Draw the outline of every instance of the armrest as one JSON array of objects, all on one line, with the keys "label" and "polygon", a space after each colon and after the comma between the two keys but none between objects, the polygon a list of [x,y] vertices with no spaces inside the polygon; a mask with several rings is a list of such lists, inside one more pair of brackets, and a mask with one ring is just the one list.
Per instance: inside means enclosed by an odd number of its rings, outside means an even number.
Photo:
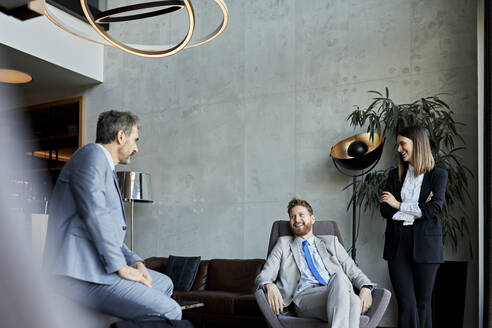
[{"label": "armrest", "polygon": [[[372,292],[373,300],[373,304],[366,314],[369,318],[369,321],[365,327],[368,328],[376,328],[385,312],[390,300],[391,296],[391,292],[389,290],[382,288],[377,288]],[[283,328],[277,316],[270,307],[267,300],[266,296],[263,290],[259,289],[255,293],[255,298],[258,305],[262,313],[265,318],[267,323],[270,328]]]},{"label": "armrest", "polygon": [[266,296],[263,290],[259,289],[254,293],[254,295],[257,303],[267,323],[270,328],[283,328],[279,321],[277,316],[274,312],[270,307],[267,300]]},{"label": "armrest", "polygon": [[379,323],[382,317],[383,316],[388,305],[391,297],[391,293],[389,290],[382,288],[377,288],[372,292],[373,302],[371,308],[367,311],[365,315],[371,318],[366,326],[368,328],[376,327]]}]

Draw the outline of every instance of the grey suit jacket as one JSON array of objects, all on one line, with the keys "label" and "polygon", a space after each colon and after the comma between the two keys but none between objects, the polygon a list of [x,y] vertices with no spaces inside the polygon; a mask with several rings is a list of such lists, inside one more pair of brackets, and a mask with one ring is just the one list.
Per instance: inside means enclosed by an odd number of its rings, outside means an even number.
[{"label": "grey suit jacket", "polygon": [[[305,255],[300,253],[296,242],[294,236],[282,236],[278,240],[267,259],[265,264],[262,270],[256,279],[256,287],[261,288],[260,284],[266,281],[270,281],[275,282],[282,296],[285,305],[288,306],[292,301],[301,276],[301,272],[300,257]],[[339,242],[336,236],[328,235],[322,236],[315,236],[315,244],[325,267],[331,276],[336,273],[345,275],[353,285],[358,289],[365,285],[377,285],[370,281],[366,275],[360,270]]]},{"label": "grey suit jacket", "polygon": [[49,214],[44,264],[46,269],[52,274],[63,275],[90,282],[102,284],[111,284],[119,279],[116,271],[126,265],[143,260],[128,249],[124,242],[124,238],[126,231],[126,219],[123,205],[116,178],[103,150],[97,144],[88,144],[74,153],[71,158],[65,165],[59,176],[52,195]]}]

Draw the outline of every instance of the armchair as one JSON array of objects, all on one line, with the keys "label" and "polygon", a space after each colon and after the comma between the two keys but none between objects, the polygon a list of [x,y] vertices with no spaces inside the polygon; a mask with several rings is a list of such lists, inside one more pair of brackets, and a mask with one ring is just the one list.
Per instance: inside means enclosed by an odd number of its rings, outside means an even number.
[{"label": "armchair", "polygon": [[[255,292],[255,298],[258,305],[270,328],[302,327],[317,328],[326,327],[326,322],[315,319],[297,317],[293,315],[283,315],[285,314],[276,315],[270,307],[265,294],[263,290],[260,289]],[[359,328],[375,328],[380,321],[388,305],[391,295],[387,289],[381,288],[377,288],[372,293],[373,301],[372,307],[363,315],[361,315],[360,324]],[[278,240],[279,236],[292,235],[288,221],[275,221],[272,226],[268,249],[268,256]],[[313,233],[316,235],[333,235],[337,236],[338,240],[343,244],[339,229],[335,221],[316,221],[313,226]]]}]

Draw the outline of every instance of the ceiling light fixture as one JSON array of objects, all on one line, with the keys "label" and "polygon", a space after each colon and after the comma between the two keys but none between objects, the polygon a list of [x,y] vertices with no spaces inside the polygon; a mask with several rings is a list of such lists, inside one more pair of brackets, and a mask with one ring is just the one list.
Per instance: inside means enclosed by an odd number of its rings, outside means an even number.
[{"label": "ceiling light fixture", "polygon": [[10,69],[0,69],[0,82],[14,84],[21,84],[28,83],[32,81],[32,76],[24,72],[16,70]]},{"label": "ceiling light fixture", "polygon": [[[173,1],[169,0],[165,1],[157,1],[124,6],[122,7],[112,9],[101,12],[94,17],[96,18],[95,22],[99,24],[106,23],[126,21],[145,18],[152,17],[173,12],[178,10],[184,7],[184,1],[178,0]],[[119,17],[112,17],[120,14],[135,11],[148,9],[151,8],[163,8],[154,11],[131,15]]]},{"label": "ceiling light fixture", "polygon": [[[86,40],[108,46],[115,47],[132,54],[144,57],[155,58],[166,57],[175,54],[181,50],[198,46],[209,42],[218,37],[225,29],[228,24],[229,16],[227,7],[223,0],[213,0],[217,5],[221,11],[223,18],[217,28],[211,33],[199,39],[192,44],[189,44],[193,34],[195,26],[195,16],[191,0],[173,0],[155,1],[125,6],[108,10],[100,13],[94,17],[88,5],[87,0],[80,0],[81,7],[87,20],[97,34],[89,35],[63,23],[46,5],[46,0],[32,0],[29,5],[30,9],[40,12],[56,25],[71,34]],[[122,22],[147,18],[174,12],[183,8],[187,11],[189,22],[186,36],[178,44],[172,45],[135,45],[122,42],[113,37],[104,29],[103,24]],[[143,13],[139,13],[127,14],[130,12],[137,12],[144,11]],[[153,9],[153,11],[145,11],[145,10]],[[126,17],[121,15],[126,13]]]}]

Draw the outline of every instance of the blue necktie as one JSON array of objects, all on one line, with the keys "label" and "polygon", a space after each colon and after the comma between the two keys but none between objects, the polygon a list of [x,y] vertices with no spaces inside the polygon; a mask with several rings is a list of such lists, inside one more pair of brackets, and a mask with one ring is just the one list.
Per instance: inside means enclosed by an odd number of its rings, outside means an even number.
[{"label": "blue necktie", "polygon": [[325,280],[323,279],[314,265],[312,259],[309,249],[309,244],[307,240],[304,240],[302,244],[305,255],[306,261],[311,272],[321,285],[326,286],[327,284]]}]

